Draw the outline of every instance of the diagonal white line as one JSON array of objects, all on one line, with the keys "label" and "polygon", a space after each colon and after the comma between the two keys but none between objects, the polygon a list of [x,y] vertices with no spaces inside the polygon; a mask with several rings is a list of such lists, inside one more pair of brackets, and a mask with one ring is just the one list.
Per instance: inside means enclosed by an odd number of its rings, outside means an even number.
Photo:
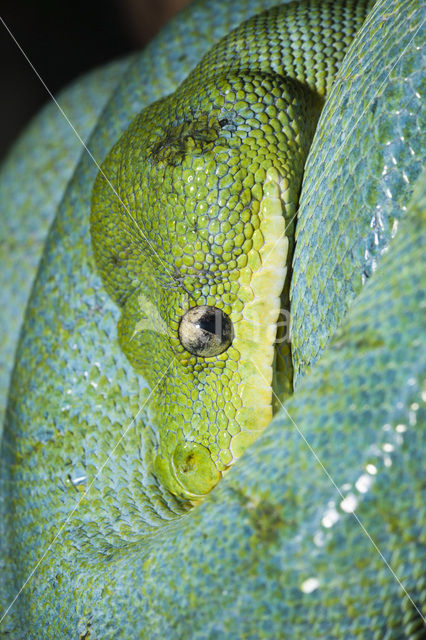
[{"label": "diagonal white line", "polygon": [[9,28],[2,17],[0,16],[1,22],[18,48],[53,101],[85,150],[103,177],[122,206],[124,210],[133,223],[143,239],[145,240],[152,252],[164,268],[170,275],[173,281],[176,279],[169,267],[160,257],[152,244],[140,227],[138,223],[122,200],[117,191],[105,174],[103,170],[64,111],[43,79],[25,52],[22,47]]},{"label": "diagonal white line", "polygon": [[[3,25],[54,102],[84,148],[100,172],[123,207],[125,211],[147,243],[153,253],[174,279],[174,276],[159,256],[126,205],[122,201],[116,190],[107,177],[58,102],[4,21],[0,16]],[[35,566],[4,613],[0,620],[1,623],[50,550],[65,526],[89,491],[118,446],[145,406],[173,363],[173,358],[149,395],[125,430],[122,435],[105,460],[81,497],[64,522],[47,549]],[[422,614],[370,535],[355,512],[351,513],[364,533],[389,570],[424,622],[426,621]],[[340,496],[344,499],[343,495],[324,465],[280,400],[277,395],[273,392],[276,398],[297,430],[312,454]],[[410,41],[403,50],[381,84],[374,99],[378,95],[390,74],[423,25],[423,22],[413,35]],[[359,117],[345,139],[344,144],[352,133],[365,111]],[[297,212],[286,225],[288,226],[295,219]]]},{"label": "diagonal white line", "polygon": [[135,422],[140,414],[151,398],[153,394],[169,370],[175,359],[173,357],[169,364],[141,406],[136,414],[130,422],[102,464],[84,492],[68,515],[53,539],[24,582],[13,599],[7,607],[0,619],[0,623],[2,622],[34,574],[49,552],[70,519],[79,507],[81,502],[88,494],[94,483],[100,475],[108,461],[109,461],[129,430]]},{"label": "diagonal white line", "polygon": [[[394,571],[377,545],[354,510],[350,513],[354,518],[361,529],[390,572],[397,583],[409,600],[423,621],[426,623],[426,619]],[[310,444],[303,433],[294,420],[273,389],[272,388],[272,393],[290,420],[312,455],[320,466],[326,476],[343,501],[345,497],[329,472],[324,465],[316,452]],[[266,383],[269,384],[263,374],[255,363],[254,363],[260,375],[264,378]]]}]

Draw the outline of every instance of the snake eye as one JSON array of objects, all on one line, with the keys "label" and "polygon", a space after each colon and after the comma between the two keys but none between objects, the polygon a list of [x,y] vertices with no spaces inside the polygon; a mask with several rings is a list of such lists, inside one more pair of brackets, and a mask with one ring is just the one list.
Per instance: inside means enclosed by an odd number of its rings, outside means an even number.
[{"label": "snake eye", "polygon": [[197,306],[188,310],[182,318],[179,327],[179,338],[182,345],[186,350],[195,355],[203,357],[209,357],[218,355],[222,353],[229,347],[232,342],[234,335],[232,322],[227,314],[215,307],[207,306]]}]

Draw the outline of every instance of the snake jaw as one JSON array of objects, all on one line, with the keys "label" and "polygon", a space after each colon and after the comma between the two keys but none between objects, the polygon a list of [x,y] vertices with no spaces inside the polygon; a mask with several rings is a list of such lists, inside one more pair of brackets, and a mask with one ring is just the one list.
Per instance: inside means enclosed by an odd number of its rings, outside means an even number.
[{"label": "snake jaw", "polygon": [[[277,325],[282,309],[281,297],[287,276],[287,263],[289,255],[289,242],[286,232],[286,198],[288,198],[288,181],[280,175],[276,168],[272,167],[267,170],[262,190],[263,193],[259,210],[260,225],[254,247],[257,249],[259,267],[254,271],[249,261],[246,274],[242,273],[241,280],[249,283],[241,286],[240,293],[247,301],[242,312],[234,345],[242,356],[243,361],[241,375],[243,381],[240,393],[242,406],[237,413],[237,419],[241,426],[241,431],[232,437],[230,447],[234,461],[241,456],[244,451],[268,425],[272,417],[272,395]],[[291,377],[291,371],[286,373]]]},{"label": "snake jaw", "polygon": [[[248,261],[246,268],[241,270],[241,281],[248,284],[241,286],[241,295],[247,300],[240,315],[231,312],[230,317],[236,328],[231,348],[231,354],[235,350],[241,355],[240,384],[239,389],[240,407],[236,412],[235,419],[239,426],[237,432],[233,434],[228,445],[232,458],[224,468],[216,464],[207,442],[203,444],[190,440],[182,442],[175,438],[170,442],[160,437],[160,448],[154,464],[156,476],[173,493],[187,499],[199,501],[216,486],[222,476],[267,427],[273,415],[272,391],[278,319],[282,310],[282,293],[286,279],[289,242],[286,233],[285,217],[288,181],[272,166],[266,173],[266,177],[263,184],[259,210],[260,223],[255,245],[257,269]],[[186,437],[199,438],[197,425],[191,424],[192,435],[188,430]]]},{"label": "snake jaw", "polygon": [[[305,104],[305,94],[298,84],[273,74],[242,74],[213,77],[204,87],[180,89],[175,95],[153,104],[140,114],[110,153],[97,180],[92,201],[92,239],[96,261],[107,286],[123,310],[118,326],[119,345],[134,367],[153,387],[164,370],[168,373],[152,397],[151,404],[159,442],[158,455],[154,464],[157,476],[175,494],[193,499],[209,493],[223,473],[268,426],[273,414],[277,333],[280,315],[288,309],[286,294],[287,268],[292,248],[293,218],[310,139],[304,133],[304,110],[296,110],[297,104]],[[189,348],[183,321],[193,309],[213,308],[231,321],[235,333],[225,351]],[[292,370],[288,356],[278,382],[281,399],[291,388]],[[193,469],[183,462],[189,443],[199,443]],[[126,205],[114,198],[104,173]],[[280,350],[289,352],[288,342]],[[112,262],[118,251],[120,259]]]}]

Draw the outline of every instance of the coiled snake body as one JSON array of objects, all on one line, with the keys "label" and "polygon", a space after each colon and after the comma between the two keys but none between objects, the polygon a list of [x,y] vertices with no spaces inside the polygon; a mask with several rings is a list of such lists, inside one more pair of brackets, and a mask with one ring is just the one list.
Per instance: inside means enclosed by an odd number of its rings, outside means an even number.
[{"label": "coiled snake body", "polygon": [[[64,95],[70,118],[85,127],[88,147],[74,167],[59,164],[63,151],[53,146],[34,157],[32,151],[44,126],[64,127],[59,113],[43,113],[4,167],[0,189],[7,210],[16,206],[18,223],[2,222],[8,258],[3,296],[29,277],[37,256],[31,216],[48,221],[57,208],[30,297],[12,374],[2,446],[3,574],[2,605],[11,606],[0,627],[5,638],[420,638],[424,632],[424,507],[421,478],[425,348],[423,335],[425,181],[422,176],[421,84],[423,27],[420,2],[308,1],[273,7],[273,2],[258,0],[242,4],[198,2],[171,23],[143,53],[91,76]],[[58,166],[45,192],[38,177],[51,169]],[[77,162],[78,143],[62,142]],[[87,119],[82,114],[81,90],[88,98]],[[25,285],[13,306],[23,305]]]}]

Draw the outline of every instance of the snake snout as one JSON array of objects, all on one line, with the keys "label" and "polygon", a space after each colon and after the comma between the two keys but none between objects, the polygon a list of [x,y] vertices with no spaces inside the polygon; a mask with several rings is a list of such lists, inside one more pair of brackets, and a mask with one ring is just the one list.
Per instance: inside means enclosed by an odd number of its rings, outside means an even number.
[{"label": "snake snout", "polygon": [[211,457],[210,451],[204,446],[195,442],[186,442],[176,446],[168,464],[163,458],[157,456],[155,464],[157,474],[171,492],[186,498],[200,498],[204,496],[212,490],[220,480],[222,474],[217,468]]}]

